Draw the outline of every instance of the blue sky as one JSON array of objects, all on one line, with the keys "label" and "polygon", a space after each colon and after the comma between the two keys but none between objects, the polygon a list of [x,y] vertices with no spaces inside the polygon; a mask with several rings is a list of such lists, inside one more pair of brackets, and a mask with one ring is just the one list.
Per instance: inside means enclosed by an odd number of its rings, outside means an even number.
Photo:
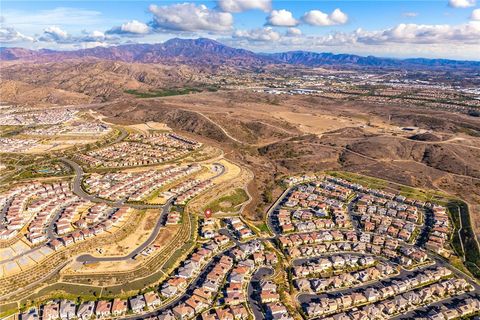
[{"label": "blue sky", "polygon": [[173,37],[210,37],[229,45],[264,52],[295,50],[325,51],[339,53],[401,57],[433,57],[480,60],[480,5],[474,0],[388,1],[288,1],[262,0],[164,1],[41,1],[2,0],[1,5],[0,42],[2,46],[18,46],[34,49],[43,48],[68,50],[88,47],[116,45],[124,43],[150,43],[161,42]]}]

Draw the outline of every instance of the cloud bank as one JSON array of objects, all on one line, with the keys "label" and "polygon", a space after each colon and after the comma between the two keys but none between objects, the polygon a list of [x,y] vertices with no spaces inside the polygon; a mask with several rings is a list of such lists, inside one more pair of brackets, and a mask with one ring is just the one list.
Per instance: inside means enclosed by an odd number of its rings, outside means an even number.
[{"label": "cloud bank", "polygon": [[233,25],[233,17],[231,13],[217,11],[209,8],[203,4],[197,5],[193,3],[180,3],[165,6],[149,5],[149,12],[153,14],[153,19],[150,25],[154,30],[169,31],[190,31],[188,32],[202,31],[223,32],[231,30]]}]

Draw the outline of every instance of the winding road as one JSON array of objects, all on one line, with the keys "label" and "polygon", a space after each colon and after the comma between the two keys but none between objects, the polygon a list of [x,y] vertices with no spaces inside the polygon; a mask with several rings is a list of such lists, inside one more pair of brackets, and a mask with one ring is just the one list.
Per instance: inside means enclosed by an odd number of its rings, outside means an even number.
[{"label": "winding road", "polygon": [[[133,258],[147,248],[156,238],[161,230],[165,225],[167,219],[167,215],[176,196],[171,197],[164,205],[144,204],[137,204],[125,203],[125,201],[114,201],[103,199],[87,193],[82,187],[82,183],[84,172],[82,168],[75,162],[65,158],[59,159],[72,168],[76,174],[72,185],[72,189],[75,194],[84,199],[96,203],[101,203],[116,207],[126,206],[135,209],[161,209],[162,211],[151,234],[141,245],[137,247],[131,252],[125,256],[96,257],[89,254],[79,255],[75,261],[85,263],[104,262],[115,262],[129,260]],[[226,170],[225,166],[219,163],[214,163],[213,165],[220,169],[215,176],[210,179],[214,179],[224,174]]]},{"label": "winding road", "polygon": [[121,261],[132,259],[140,253],[145,249],[155,240],[159,233],[161,229],[165,224],[168,212],[170,211],[171,205],[174,199],[170,198],[164,206],[162,210],[161,214],[155,226],[150,235],[142,244],[137,247],[126,256],[95,257],[89,254],[79,255],[75,261],[85,263]]},{"label": "winding road", "polygon": [[141,204],[136,204],[126,203],[123,201],[113,201],[100,198],[93,195],[89,194],[83,190],[82,186],[82,182],[84,174],[85,174],[82,168],[75,162],[71,160],[64,158],[59,159],[67,164],[74,170],[75,176],[72,186],[72,190],[75,194],[84,199],[96,203],[103,203],[114,207],[118,207],[125,206],[136,209],[163,209],[165,205]]}]

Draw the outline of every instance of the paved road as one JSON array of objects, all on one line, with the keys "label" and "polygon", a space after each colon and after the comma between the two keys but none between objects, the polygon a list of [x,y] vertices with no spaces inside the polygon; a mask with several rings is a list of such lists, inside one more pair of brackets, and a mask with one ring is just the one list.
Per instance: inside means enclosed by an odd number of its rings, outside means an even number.
[{"label": "paved road", "polygon": [[77,257],[76,261],[86,263],[100,262],[111,261],[122,261],[131,259],[142,252],[145,249],[155,240],[163,226],[164,228],[167,217],[169,210],[170,212],[171,205],[174,199],[170,198],[162,209],[161,214],[152,232],[148,238],[141,245],[137,247],[126,256],[114,257],[95,257],[89,254],[82,255]]},{"label": "paved road", "polygon": [[255,320],[262,320],[266,318],[262,310],[262,306],[259,297],[260,281],[264,279],[273,275],[274,271],[269,267],[261,267],[254,273],[248,286],[248,302],[251,308],[254,315]]},{"label": "paved road", "polygon": [[113,201],[100,198],[93,195],[89,194],[83,190],[82,186],[82,182],[84,174],[83,169],[75,162],[71,160],[64,158],[59,159],[67,164],[74,170],[75,176],[73,183],[72,188],[73,193],[86,200],[97,203],[103,203],[114,207],[118,207],[125,206],[136,209],[163,209],[164,205],[142,204],[136,204],[126,203],[123,201]]},{"label": "paved road", "polygon": [[344,257],[349,256],[355,256],[360,258],[367,257],[371,257],[375,259],[376,260],[380,260],[386,263],[394,264],[390,261],[390,260],[383,256],[373,254],[369,253],[355,252],[350,252],[346,253],[342,252],[327,252],[314,256],[308,257],[296,258],[292,260],[292,266],[299,266],[305,263],[312,262],[318,262],[320,259],[340,255]]},{"label": "paved road", "polygon": [[271,206],[267,212],[266,217],[266,221],[269,229],[272,231],[276,239],[281,233],[280,231],[272,221],[273,217],[272,216],[274,212],[284,200],[286,197],[296,186],[292,186],[288,188],[280,195],[280,196]]},{"label": "paved road", "polygon": [[[71,160],[64,158],[59,159],[74,169],[75,175],[74,181],[72,187],[73,193],[86,200],[97,203],[103,203],[115,207],[119,207],[124,206],[136,209],[162,209],[167,205],[141,204],[134,204],[123,201],[125,200],[113,201],[100,198],[86,192],[82,187],[82,182],[84,174],[83,169],[75,162]],[[220,168],[220,170],[215,176],[209,179],[214,179],[224,174],[226,169],[222,164],[218,163],[214,163],[212,164]]]},{"label": "paved road", "polygon": [[122,319],[135,320],[139,320],[160,315],[167,310],[183,302],[192,296],[195,289],[201,287],[204,281],[207,274],[212,270],[215,265],[220,259],[223,254],[226,254],[237,246],[233,246],[235,247],[228,248],[220,252],[214,256],[207,265],[203,267],[200,273],[192,282],[187,288],[185,292],[181,295],[160,308],[156,310],[143,314],[128,316],[122,318]]},{"label": "paved road", "polygon": [[334,297],[340,296],[346,294],[350,294],[354,292],[361,292],[365,291],[369,287],[380,289],[386,286],[391,284],[395,280],[399,280],[403,281],[408,279],[413,276],[420,274],[424,271],[428,269],[434,269],[436,266],[429,266],[423,268],[411,271],[403,269],[400,270],[400,274],[395,276],[383,279],[373,283],[369,283],[351,288],[347,288],[338,290],[331,294],[327,293],[323,293],[319,294],[309,293],[299,294],[297,298],[300,303],[303,304],[318,301],[323,298],[335,296]]},{"label": "paved road", "polygon": [[233,235],[231,230],[230,230],[226,227],[224,228],[219,229],[219,234],[224,235],[230,238],[230,240],[234,242],[237,245],[241,245],[241,242]]},{"label": "paved road", "polygon": [[[399,280],[406,280],[411,277],[422,273],[428,269],[434,269],[441,266],[447,267],[449,269],[457,276],[460,278],[466,279],[474,288],[474,293],[480,293],[480,286],[474,281],[469,277],[458,270],[440,258],[436,256],[430,255],[430,258],[435,261],[435,265],[425,267],[410,271],[402,268],[399,275],[380,280],[376,282],[354,287],[335,291],[334,296],[345,294],[350,294],[354,292],[363,292],[366,288],[371,287],[379,289],[387,285],[391,284],[392,281],[396,279]],[[298,295],[297,300],[302,304],[320,300],[322,298],[332,296],[326,293],[320,294],[314,294],[307,293]]]},{"label": "paved road", "polygon": [[108,143],[108,145],[111,145],[122,141],[128,136],[128,132],[123,128],[118,128],[119,132],[120,130],[120,135],[114,140]]},{"label": "paved road", "polygon": [[56,221],[60,218],[60,216],[64,210],[64,208],[63,207],[58,210],[55,213],[54,217],[51,219],[47,228],[47,235],[49,240],[53,240],[53,239],[57,238],[57,235],[54,229],[55,229],[55,225]]},{"label": "paved road", "polygon": [[[86,263],[108,261],[122,261],[131,259],[140,253],[150,245],[156,238],[160,230],[165,224],[168,213],[174,200],[174,197],[170,198],[165,205],[141,204],[134,204],[126,203],[123,201],[112,201],[99,198],[84,191],[82,187],[82,183],[84,172],[82,168],[75,162],[65,158],[60,159],[73,168],[75,173],[75,176],[72,189],[74,193],[84,199],[98,203],[104,203],[116,207],[125,206],[136,209],[161,209],[162,212],[149,238],[126,256],[118,257],[95,257],[89,254],[82,255],[77,257],[77,261]],[[225,173],[225,167],[219,163],[213,163],[220,169],[212,179],[219,177]],[[53,236],[53,230],[50,231]]]}]

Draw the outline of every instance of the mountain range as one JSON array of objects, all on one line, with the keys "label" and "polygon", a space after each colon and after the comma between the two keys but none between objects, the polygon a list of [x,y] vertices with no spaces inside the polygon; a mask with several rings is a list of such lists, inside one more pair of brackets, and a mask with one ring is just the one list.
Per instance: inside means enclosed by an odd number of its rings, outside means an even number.
[{"label": "mountain range", "polygon": [[421,58],[399,59],[347,54],[320,53],[305,51],[295,51],[276,53],[256,53],[248,50],[230,47],[217,41],[205,38],[191,39],[174,38],[163,43],[153,44],[130,44],[107,47],[99,47],[69,51],[59,51],[44,49],[38,50],[4,47],[0,49],[0,60],[6,61],[17,60],[31,60],[54,61],[88,57],[109,60],[128,62],[171,64],[182,64],[200,66],[204,65],[215,66],[224,65],[242,67],[256,67],[271,64],[278,64],[301,65],[315,67],[321,66],[393,68],[406,69],[423,69],[427,68],[450,69],[471,69],[480,70],[480,61],[465,61],[442,59],[429,59]]}]

